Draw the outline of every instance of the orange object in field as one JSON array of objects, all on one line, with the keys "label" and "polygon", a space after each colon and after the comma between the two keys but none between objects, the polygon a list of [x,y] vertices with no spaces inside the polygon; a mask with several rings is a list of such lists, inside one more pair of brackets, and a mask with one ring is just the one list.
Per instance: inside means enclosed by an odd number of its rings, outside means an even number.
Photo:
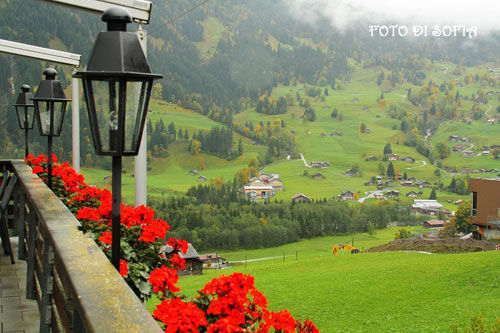
[{"label": "orange object in field", "polygon": [[356,248],[352,246],[348,245],[333,245],[332,248],[333,251],[335,256],[338,256],[338,250],[350,250],[352,254],[359,253],[359,249]]}]

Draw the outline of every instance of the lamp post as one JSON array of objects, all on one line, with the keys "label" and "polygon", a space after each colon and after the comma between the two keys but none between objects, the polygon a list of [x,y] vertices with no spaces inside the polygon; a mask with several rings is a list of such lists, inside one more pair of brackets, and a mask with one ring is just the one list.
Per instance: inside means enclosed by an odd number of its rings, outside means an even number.
[{"label": "lamp post", "polygon": [[125,31],[127,24],[132,22],[132,18],[127,11],[121,8],[110,8],[103,13],[102,20],[107,23],[107,31],[99,34],[95,43],[88,65],[84,71],[75,73],[73,77],[82,78],[84,93],[96,155],[112,156],[112,264],[119,270],[120,250],[120,221],[122,156],[132,156],[137,155],[143,132],[153,81],[163,76],[152,73],[136,34]]},{"label": "lamp post", "polygon": [[13,106],[15,107],[20,129],[25,131],[25,157],[27,157],[29,153],[28,142],[28,131],[33,128],[34,120],[34,105],[32,99],[32,95],[30,92],[30,86],[25,84],[21,86],[21,93],[19,93],[18,97],[15,104]]},{"label": "lamp post", "polygon": [[42,73],[45,75],[45,79],[41,81],[33,99],[41,136],[47,136],[48,154],[48,187],[52,190],[52,137],[56,136],[60,136],[67,103],[71,99],[67,99],[65,95],[60,81],[54,79],[58,73],[54,68],[48,68]]}]

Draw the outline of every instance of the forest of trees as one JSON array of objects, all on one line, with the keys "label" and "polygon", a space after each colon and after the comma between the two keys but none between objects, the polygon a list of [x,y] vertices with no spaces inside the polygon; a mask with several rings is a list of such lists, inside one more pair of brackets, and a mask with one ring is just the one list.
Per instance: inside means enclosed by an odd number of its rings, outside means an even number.
[{"label": "forest of trees", "polygon": [[192,138],[189,144],[189,151],[196,155],[201,152],[215,155],[227,159],[233,159],[242,154],[242,148],[241,141],[236,149],[233,148],[233,131],[229,128],[217,126],[208,131],[201,130],[192,134]]},{"label": "forest of trees", "polygon": [[271,115],[281,114],[287,112],[287,105],[286,101],[284,97],[280,97],[276,99],[265,96],[261,96],[258,100],[255,110],[260,113]]}]

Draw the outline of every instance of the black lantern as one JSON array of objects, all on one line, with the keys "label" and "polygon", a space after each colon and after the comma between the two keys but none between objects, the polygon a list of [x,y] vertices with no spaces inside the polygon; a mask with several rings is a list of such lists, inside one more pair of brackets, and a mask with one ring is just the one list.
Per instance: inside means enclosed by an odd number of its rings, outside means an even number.
[{"label": "black lantern", "polygon": [[45,75],[45,79],[41,81],[33,99],[40,130],[40,135],[48,137],[48,184],[49,188],[52,188],[52,136],[60,136],[67,103],[71,99],[67,99],[65,95],[60,81],[54,79],[58,73],[54,68],[48,68],[42,73]]},{"label": "black lantern", "polygon": [[121,193],[121,156],[130,156],[137,155],[141,140],[154,79],[161,79],[161,75],[151,73],[151,70],[136,34],[126,31],[127,24],[132,22],[132,18],[127,11],[121,8],[110,8],[103,13],[102,20],[107,23],[107,31],[99,34],[95,43],[88,65],[84,71],[75,73],[73,77],[82,78],[84,92],[94,145],[97,155],[112,155],[112,263],[118,270],[120,254],[120,215]]},{"label": "black lantern", "polygon": [[34,105],[32,99],[32,95],[30,92],[30,86],[25,84],[21,86],[21,93],[19,93],[18,97],[15,104],[13,106],[15,107],[18,120],[20,128],[25,131],[25,157],[27,157],[29,152],[28,145],[28,131],[33,128],[35,113]]}]

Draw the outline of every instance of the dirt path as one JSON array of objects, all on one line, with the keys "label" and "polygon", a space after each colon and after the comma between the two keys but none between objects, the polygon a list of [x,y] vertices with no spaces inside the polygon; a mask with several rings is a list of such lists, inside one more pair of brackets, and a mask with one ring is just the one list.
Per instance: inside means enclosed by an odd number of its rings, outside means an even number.
[{"label": "dirt path", "polygon": [[300,158],[303,160],[304,166],[309,167],[307,168],[311,168],[311,167],[306,161],[302,153],[299,153]]},{"label": "dirt path", "polygon": [[422,164],[417,166],[409,167],[406,168],[407,170],[417,168],[423,167],[427,165],[427,162],[424,160],[420,160],[416,162],[422,162]]}]

